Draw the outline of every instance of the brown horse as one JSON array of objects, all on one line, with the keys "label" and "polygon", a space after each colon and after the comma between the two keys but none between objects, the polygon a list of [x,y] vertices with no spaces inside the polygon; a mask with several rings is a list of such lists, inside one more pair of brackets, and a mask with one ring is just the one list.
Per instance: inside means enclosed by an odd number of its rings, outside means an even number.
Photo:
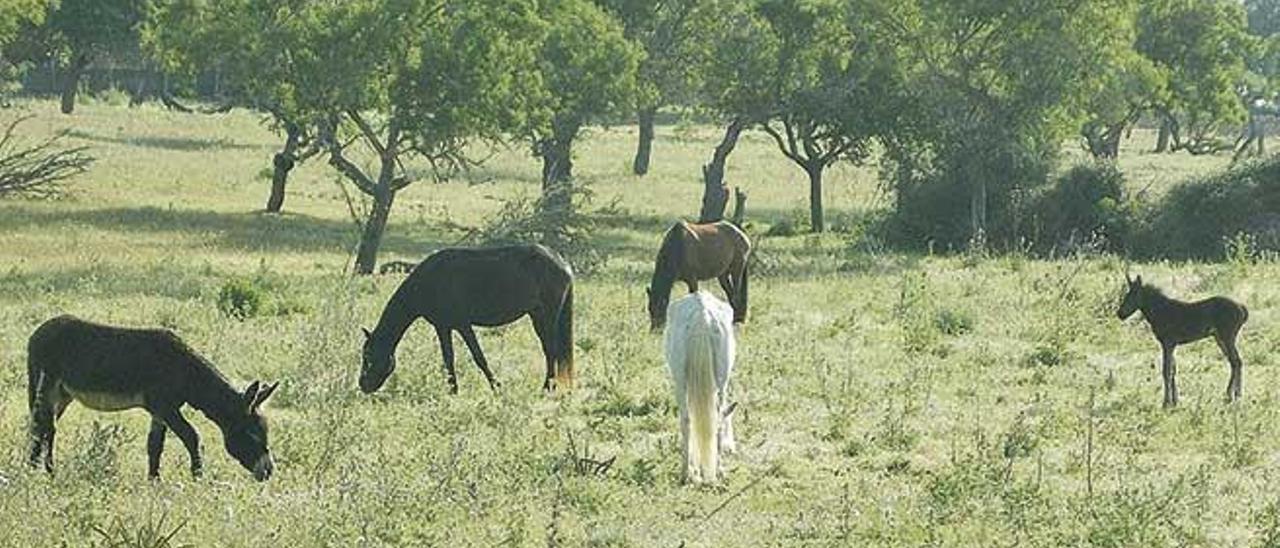
[{"label": "brown horse", "polygon": [[666,233],[656,259],[654,272],[647,292],[651,329],[656,330],[663,328],[671,290],[677,280],[685,282],[690,293],[697,291],[699,281],[717,278],[734,311],[734,323],[746,321],[748,298],[748,261],[751,250],[751,240],[739,229],[728,221],[700,224],[693,224],[681,221],[673,225]]},{"label": "brown horse", "polygon": [[540,245],[515,245],[489,248],[451,248],[440,250],[417,265],[390,299],[373,331],[365,330],[366,339],[359,385],[362,392],[371,393],[379,389],[395,368],[395,350],[409,326],[420,317],[435,326],[451,393],[457,393],[452,334],[455,330],[461,335],[478,367],[494,390],[500,385],[490,370],[472,326],[498,326],[511,323],[527,315],[531,317],[546,360],[545,390],[571,384],[573,375],[573,273],[567,262],[554,252]]},{"label": "brown horse", "polygon": [[1141,275],[1131,280],[1126,273],[1127,291],[1116,314],[1122,321],[1140,309],[1162,348],[1162,375],[1164,382],[1164,408],[1176,406],[1178,402],[1178,393],[1175,380],[1174,350],[1178,345],[1193,342],[1212,336],[1229,362],[1231,372],[1227,390],[1227,400],[1237,401],[1241,395],[1242,373],[1242,361],[1236,346],[1237,335],[1249,316],[1246,307],[1225,297],[1215,297],[1193,302],[1185,302],[1167,297],[1158,288],[1143,283]]},{"label": "brown horse", "polygon": [[31,420],[31,466],[42,464],[52,473],[55,423],[73,400],[95,410],[110,412],[142,407],[152,415],[151,428],[147,441],[150,477],[158,477],[166,431],[172,431],[188,450],[192,475],[200,475],[202,468],[198,434],[179,409],[186,404],[203,413],[221,429],[225,450],[260,481],[270,478],[274,468],[267,441],[268,429],[259,407],[277,389],[278,383],[267,386],[255,381],[243,392],[236,389],[208,362],[170,331],[155,329],[131,329],[98,324],[63,315],[40,324],[28,341],[29,393]]}]

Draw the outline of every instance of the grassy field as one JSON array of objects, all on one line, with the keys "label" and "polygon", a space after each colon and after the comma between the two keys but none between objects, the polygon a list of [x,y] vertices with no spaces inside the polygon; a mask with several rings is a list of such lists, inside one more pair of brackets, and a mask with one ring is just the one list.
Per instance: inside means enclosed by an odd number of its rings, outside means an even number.
[{"label": "grassy field", "polygon": [[[33,137],[70,128],[73,142],[89,145],[98,162],[63,201],[0,201],[0,531],[4,546],[135,546],[124,539],[177,529],[171,546],[610,546],[943,545],[1250,546],[1280,543],[1280,332],[1280,264],[1254,263],[1132,265],[1178,297],[1230,294],[1247,303],[1252,314],[1243,334],[1244,400],[1225,405],[1226,365],[1212,342],[1186,347],[1178,353],[1182,408],[1161,411],[1158,348],[1141,321],[1115,319],[1124,265],[1114,257],[1079,256],[1049,262],[1018,256],[924,256],[887,253],[842,234],[765,238],[762,227],[807,212],[802,174],[758,135],[749,136],[732,158],[727,180],[746,189],[760,261],[752,285],[752,319],[739,333],[740,356],[731,389],[738,408],[739,453],[728,460],[728,480],[718,487],[681,486],[675,412],[658,336],[648,333],[643,290],[660,233],[674,218],[695,214],[700,194],[698,175],[717,137],[715,128],[660,126],[652,174],[629,176],[632,128],[593,129],[578,150],[576,169],[596,194],[592,207],[611,206],[597,239],[610,260],[577,283],[578,389],[554,398],[540,393],[541,356],[528,321],[479,334],[504,389],[493,395],[465,353],[459,357],[460,395],[447,396],[434,335],[420,324],[399,348],[400,367],[384,390],[369,397],[356,391],[361,326],[371,326],[401,276],[351,277],[347,273],[358,234],[329,167],[318,161],[296,170],[283,216],[261,215],[269,182],[262,172],[278,142],[249,112],[204,116],[89,104],[68,119],[50,101],[19,105],[37,115],[27,126]],[[240,386],[256,378],[283,382],[268,407],[277,475],[260,485],[224,453],[216,427],[195,412],[187,414],[204,437],[206,477],[191,480],[180,444],[170,440],[160,483],[145,480],[146,413],[99,414],[74,405],[59,424],[57,475],[27,470],[25,343],[35,325],[61,312],[117,324],[172,327]],[[485,223],[505,199],[536,196],[538,166],[523,147],[498,152],[483,168],[449,183],[418,183],[397,199],[381,258],[420,258]],[[1152,136],[1139,132],[1121,162],[1135,187],[1157,194],[1179,178],[1224,166],[1227,159],[1144,154]],[[829,217],[838,227],[886,203],[872,168],[839,167],[828,178]],[[268,293],[264,313],[240,322],[217,307],[219,288],[234,279],[251,279]],[[617,459],[599,475],[579,463]]]}]

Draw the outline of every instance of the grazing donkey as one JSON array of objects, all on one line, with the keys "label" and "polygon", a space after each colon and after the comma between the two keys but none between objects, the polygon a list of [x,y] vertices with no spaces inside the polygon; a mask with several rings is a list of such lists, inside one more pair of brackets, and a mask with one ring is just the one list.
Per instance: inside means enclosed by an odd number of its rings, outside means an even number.
[{"label": "grazing donkey", "polygon": [[1213,336],[1230,364],[1230,378],[1227,387],[1227,400],[1234,402],[1241,396],[1242,362],[1236,344],[1238,333],[1248,317],[1247,307],[1224,297],[1215,297],[1188,303],[1167,297],[1156,287],[1143,283],[1141,276],[1130,278],[1126,272],[1127,291],[1116,314],[1122,321],[1140,309],[1163,350],[1162,374],[1164,382],[1164,407],[1169,408],[1178,405],[1178,393],[1175,381],[1175,369],[1174,351],[1177,346]]},{"label": "grazing donkey", "polygon": [[273,462],[268,449],[266,421],[257,410],[275,391],[279,383],[264,387],[256,380],[242,393],[233,388],[218,371],[174,334],[166,330],[121,328],[93,323],[66,315],[47,320],[35,330],[28,342],[29,402],[31,417],[31,466],[39,466],[42,456],[45,469],[52,474],[55,422],[73,400],[95,410],[110,412],[141,407],[153,416],[147,443],[150,477],[157,478],[166,430],[172,430],[189,451],[192,475],[199,476],[202,468],[198,433],[179,411],[185,403],[202,412],[221,429],[227,452],[262,482],[273,473]]},{"label": "grazing donkey", "polygon": [[722,470],[720,454],[732,452],[735,447],[731,418],[733,407],[727,405],[727,388],[735,358],[735,346],[732,308],[708,292],[698,291],[677,299],[668,307],[665,340],[666,359],[673,378],[680,419],[681,442],[684,456],[684,480],[698,482],[716,482]]}]

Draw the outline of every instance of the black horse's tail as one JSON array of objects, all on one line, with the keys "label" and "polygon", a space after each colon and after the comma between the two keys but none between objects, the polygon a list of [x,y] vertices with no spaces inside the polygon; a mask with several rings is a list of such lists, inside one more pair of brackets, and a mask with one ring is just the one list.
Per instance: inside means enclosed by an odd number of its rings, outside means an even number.
[{"label": "black horse's tail", "polygon": [[553,360],[556,366],[556,383],[558,387],[572,387],[574,378],[573,339],[573,286],[571,281],[567,289],[556,323]]},{"label": "black horse's tail", "polygon": [[748,283],[749,277],[750,255],[744,259],[740,283],[740,287],[738,299],[740,310],[735,311],[735,323],[741,323],[745,322],[747,318],[749,295]]}]

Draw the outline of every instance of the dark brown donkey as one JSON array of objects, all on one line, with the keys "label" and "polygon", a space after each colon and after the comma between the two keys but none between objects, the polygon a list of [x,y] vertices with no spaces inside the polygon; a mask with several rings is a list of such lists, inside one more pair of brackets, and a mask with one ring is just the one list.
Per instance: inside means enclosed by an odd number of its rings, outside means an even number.
[{"label": "dark brown donkey", "polygon": [[1141,276],[1130,279],[1126,273],[1128,288],[1117,314],[1122,321],[1140,309],[1162,348],[1162,374],[1164,382],[1164,407],[1177,406],[1178,394],[1175,379],[1176,371],[1174,353],[1176,346],[1212,336],[1230,363],[1230,378],[1227,387],[1227,399],[1234,402],[1241,396],[1242,363],[1236,344],[1238,333],[1249,316],[1246,307],[1225,297],[1215,297],[1188,303],[1165,296],[1158,288],[1143,283]]},{"label": "dark brown donkey", "polygon": [[746,321],[748,301],[748,261],[751,251],[751,241],[741,230],[728,221],[700,224],[692,224],[680,220],[666,232],[656,258],[654,272],[647,292],[651,329],[658,330],[664,326],[671,289],[677,280],[685,282],[690,293],[697,291],[699,280],[718,279],[734,312],[734,323]]},{"label": "dark brown donkey", "polygon": [[472,326],[498,326],[511,323],[526,315],[531,317],[546,360],[545,390],[571,385],[573,375],[573,273],[567,262],[554,252],[540,245],[516,245],[490,248],[450,248],[441,250],[421,262],[402,283],[390,299],[373,331],[364,330],[366,338],[359,387],[365,394],[378,390],[395,368],[395,350],[408,327],[419,318],[424,318],[435,327],[442,351],[444,366],[451,393],[457,392],[452,334],[455,330],[461,335],[478,367],[494,390],[500,385],[489,368]]},{"label": "dark brown donkey", "polygon": [[192,475],[199,475],[202,467],[198,433],[179,411],[185,403],[202,412],[221,429],[227,452],[260,481],[270,478],[274,466],[268,449],[266,420],[257,412],[260,405],[276,390],[278,383],[263,388],[259,382],[253,382],[243,393],[234,389],[216,369],[169,330],[133,329],[102,325],[63,315],[46,321],[34,331],[28,342],[29,404],[31,415],[31,464],[38,467],[42,456],[45,469],[52,473],[55,423],[73,400],[95,410],[111,412],[142,407],[153,416],[147,444],[150,477],[158,477],[165,432],[171,429],[184,444],[190,456]]}]

